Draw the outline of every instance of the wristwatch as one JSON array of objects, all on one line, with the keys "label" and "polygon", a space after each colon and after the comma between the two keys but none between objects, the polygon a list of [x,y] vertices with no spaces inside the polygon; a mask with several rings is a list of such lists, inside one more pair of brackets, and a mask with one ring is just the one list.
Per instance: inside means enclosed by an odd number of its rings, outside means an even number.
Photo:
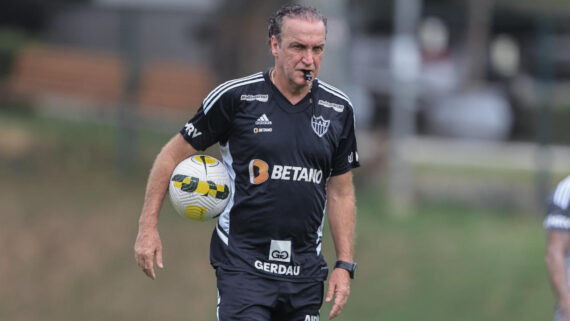
[{"label": "wristwatch", "polygon": [[339,261],[341,260],[337,261],[336,262],[334,268],[339,268],[347,270],[349,272],[351,280],[352,279],[354,279],[354,274],[357,267],[357,263],[352,263],[344,261]]}]

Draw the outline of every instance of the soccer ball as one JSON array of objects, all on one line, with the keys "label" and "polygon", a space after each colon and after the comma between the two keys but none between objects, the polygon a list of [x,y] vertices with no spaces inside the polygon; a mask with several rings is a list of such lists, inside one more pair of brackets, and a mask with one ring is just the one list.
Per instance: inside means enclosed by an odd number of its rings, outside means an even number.
[{"label": "soccer ball", "polygon": [[204,155],[194,155],[179,163],[174,170],[171,176],[169,186],[169,194],[171,202],[177,213],[182,216],[191,220],[202,221],[209,220],[218,217],[223,211],[229,202],[231,194],[230,186],[231,182],[229,175],[225,167],[220,161],[213,157]]}]

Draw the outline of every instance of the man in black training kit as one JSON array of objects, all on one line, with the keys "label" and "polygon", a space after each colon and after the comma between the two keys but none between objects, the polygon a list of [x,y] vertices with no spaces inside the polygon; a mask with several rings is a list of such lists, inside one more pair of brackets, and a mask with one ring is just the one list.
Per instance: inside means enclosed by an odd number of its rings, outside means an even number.
[{"label": "man in black training kit", "polygon": [[329,320],[339,315],[348,298],[351,279],[354,275],[353,246],[355,218],[355,201],[351,170],[359,166],[355,136],[353,108],[348,97],[338,89],[316,78],[324,52],[326,36],[326,18],[313,8],[300,5],[285,5],[269,19],[269,42],[275,65],[267,71],[225,82],[210,92],[193,118],[168,142],[157,156],[149,177],[135,245],[135,255],[139,265],[150,278],[155,279],[154,262],[162,269],[162,246],[157,227],[159,212],[174,168],[183,159],[216,143],[220,143],[221,155],[233,182],[230,203],[220,216],[211,239],[210,260],[216,271],[218,292],[218,321],[237,320],[258,321],[277,320],[319,320],[319,310],[322,304],[328,269],[321,252],[321,242],[326,208],[337,257],[337,261],[329,278],[325,301],[334,303],[329,315]]}]

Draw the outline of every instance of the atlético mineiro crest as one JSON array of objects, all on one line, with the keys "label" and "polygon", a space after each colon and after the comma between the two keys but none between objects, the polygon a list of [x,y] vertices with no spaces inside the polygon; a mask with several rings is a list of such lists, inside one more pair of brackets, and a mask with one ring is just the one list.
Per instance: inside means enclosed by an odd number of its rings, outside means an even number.
[{"label": "atl\u00e9tico mineiro crest", "polygon": [[320,137],[324,137],[323,136],[328,130],[330,122],[330,120],[326,120],[321,116],[315,117],[313,114],[312,118],[311,123],[313,131]]}]

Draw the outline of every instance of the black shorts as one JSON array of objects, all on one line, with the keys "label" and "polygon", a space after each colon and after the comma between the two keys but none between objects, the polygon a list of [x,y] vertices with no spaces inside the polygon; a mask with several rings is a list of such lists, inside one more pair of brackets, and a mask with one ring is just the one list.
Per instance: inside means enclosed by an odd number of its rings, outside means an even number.
[{"label": "black shorts", "polygon": [[218,321],[235,321],[239,320],[248,321],[319,321],[319,310],[323,302],[324,288],[324,283],[319,281],[311,282],[290,282],[263,278],[250,273],[229,271],[217,267],[216,271],[218,292],[218,300],[217,315]]}]

